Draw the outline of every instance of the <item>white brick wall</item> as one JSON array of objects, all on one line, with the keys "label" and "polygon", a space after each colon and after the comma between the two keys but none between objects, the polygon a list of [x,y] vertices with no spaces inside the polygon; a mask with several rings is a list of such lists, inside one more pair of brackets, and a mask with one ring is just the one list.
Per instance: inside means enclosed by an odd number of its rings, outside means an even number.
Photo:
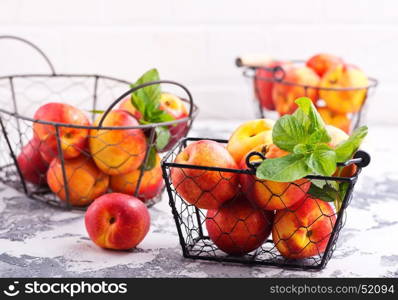
[{"label": "white brick wall", "polygon": [[[334,53],[361,67],[370,75],[379,78],[381,83],[370,106],[369,123],[398,123],[396,115],[398,108],[396,83],[398,76],[398,1],[364,0],[360,1],[338,0],[330,1],[308,0],[297,1],[293,0],[254,1],[216,0],[212,1],[156,0],[137,1],[127,0],[0,0],[0,34],[13,34],[28,38],[42,47],[52,60],[58,72],[102,73],[132,80],[145,70],[154,66],[158,67],[163,78],[178,80],[187,85],[192,91],[196,101],[201,108],[201,118],[216,118],[249,119],[254,117],[250,99],[251,95],[247,84],[234,64],[235,57],[241,53],[262,52],[284,59],[293,58],[304,58],[321,51]],[[44,70],[40,60],[27,50],[21,50],[11,44],[0,41],[0,57],[1,73]]]}]

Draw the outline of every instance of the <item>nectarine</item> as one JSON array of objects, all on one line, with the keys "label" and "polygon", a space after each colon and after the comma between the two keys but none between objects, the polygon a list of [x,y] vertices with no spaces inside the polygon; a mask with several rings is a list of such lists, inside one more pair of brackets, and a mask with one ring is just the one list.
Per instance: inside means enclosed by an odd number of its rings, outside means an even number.
[{"label": "nectarine", "polygon": [[[178,194],[187,202],[194,205],[199,208],[208,209],[218,208],[223,203],[234,197],[238,191],[238,176],[234,173],[192,169],[186,168],[171,168],[171,180]],[[220,144],[216,142],[207,140],[203,140],[194,142],[186,147],[183,151],[178,154],[174,163],[202,166],[237,169],[238,167],[234,160],[227,150]]]},{"label": "nectarine", "polygon": [[37,185],[41,185],[46,184],[46,172],[48,168],[48,164],[41,156],[39,150],[40,146],[40,142],[37,138],[33,138],[23,147],[20,154],[18,155],[17,160],[18,165],[24,179],[27,181]]},{"label": "nectarine", "polygon": [[316,104],[318,97],[318,92],[317,87],[320,80],[319,76],[311,69],[305,66],[297,67],[285,68],[285,76],[282,82],[275,82],[273,88],[273,92],[272,94],[276,109],[280,115],[291,114],[297,109],[297,104],[294,102],[297,98],[306,96],[312,100]]},{"label": "nectarine", "polygon": [[[368,79],[365,73],[356,67],[348,65],[339,65],[326,73],[322,78],[320,82],[320,90],[319,95],[321,99],[323,99],[328,107],[338,113],[354,113],[360,110],[367,94],[367,87],[369,83]],[[354,90],[333,90],[336,89],[340,89],[342,88],[351,88]]]},{"label": "nectarine", "polygon": [[335,212],[330,204],[321,200],[312,198],[308,195],[304,200],[285,210],[278,211],[275,216],[272,231],[273,242],[283,257],[291,259],[299,259],[306,258],[322,254],[325,250],[336,221]]},{"label": "nectarine", "polygon": [[267,212],[257,208],[241,195],[225,203],[218,209],[214,209],[208,210],[206,217],[206,227],[210,238],[218,248],[227,253],[233,255],[243,255],[252,251],[261,246],[270,234],[274,215],[273,212]]},{"label": "nectarine", "polygon": [[[107,130],[101,129],[94,129],[90,130],[89,145],[91,154],[97,166],[106,174],[113,175],[125,174],[138,169],[144,160],[147,147],[147,142],[143,131],[137,127],[133,129],[111,129]],[[113,127],[117,128],[118,126],[133,127],[139,125],[136,119],[124,110],[112,110],[106,117],[103,123],[104,127]],[[95,126],[98,126],[101,116],[95,122]]]},{"label": "nectarine", "polygon": [[[61,161],[57,158],[52,161],[47,172],[47,181],[50,188],[62,201],[67,201],[67,191],[68,189],[69,197],[69,204],[77,206],[85,206],[91,203],[93,200],[106,192],[109,184],[109,176],[101,172],[94,163],[91,158],[82,155],[76,158],[65,160],[64,165],[66,177],[64,179]],[[65,180],[67,184],[67,189],[65,187]]]},{"label": "nectarine", "polygon": [[306,65],[308,67],[312,69],[321,77],[328,71],[333,68],[340,64],[343,64],[343,59],[334,55],[324,53],[320,53],[311,57],[311,58],[307,60]]},{"label": "nectarine", "polygon": [[[142,171],[144,172],[142,176],[138,191],[137,197],[144,201],[156,197],[161,191],[164,185],[162,175],[162,171],[160,163],[160,157],[157,153],[156,158],[156,163],[154,167],[150,170]],[[136,191],[137,186],[141,171],[141,169],[137,169],[130,173],[119,175],[111,176],[110,183],[111,189],[115,192],[126,193],[124,194],[134,195]]]},{"label": "nectarine", "polygon": [[317,108],[320,115],[326,124],[332,125],[338,128],[339,128],[345,132],[348,133],[350,132],[351,122],[350,118],[345,114],[336,113],[328,108],[326,107]]},{"label": "nectarine", "polygon": [[[240,181],[243,193],[245,194],[247,198],[258,206],[265,210],[279,210],[287,208],[302,200],[305,196],[310,187],[311,183],[308,179],[303,178],[292,182],[276,182],[268,180],[260,180],[254,175],[244,174],[240,174]],[[253,151],[262,153],[267,158],[275,158],[284,156],[288,154],[288,152],[282,150],[273,144],[269,145],[260,145],[251,150],[248,154]],[[246,155],[242,160],[240,165],[241,169],[247,169],[246,162]],[[254,155],[249,161],[254,161],[257,159]]]},{"label": "nectarine", "polygon": [[232,134],[227,145],[227,149],[234,159],[236,163],[240,163],[243,157],[250,150],[259,145],[272,143],[272,129],[275,122],[269,119],[258,119],[256,120],[248,121],[239,126]]},{"label": "nectarine", "polygon": [[[81,126],[89,126],[90,123],[87,117],[82,111],[71,105],[62,103],[47,103],[39,108],[34,115],[34,119],[37,120],[70,124]],[[86,147],[88,133],[88,129],[84,128],[78,128],[59,126],[59,133],[63,157],[67,159],[79,156]],[[56,127],[53,125],[35,122],[33,127],[35,138],[40,139],[40,152],[44,160],[50,163],[53,159],[59,155],[58,151],[56,135]]]},{"label": "nectarine", "polygon": [[85,215],[85,223],[86,229],[92,241],[99,246],[107,249],[124,250],[130,249],[135,247],[144,239],[150,228],[150,216],[148,210],[142,201],[132,196],[118,193],[110,193],[97,198],[89,207]]}]

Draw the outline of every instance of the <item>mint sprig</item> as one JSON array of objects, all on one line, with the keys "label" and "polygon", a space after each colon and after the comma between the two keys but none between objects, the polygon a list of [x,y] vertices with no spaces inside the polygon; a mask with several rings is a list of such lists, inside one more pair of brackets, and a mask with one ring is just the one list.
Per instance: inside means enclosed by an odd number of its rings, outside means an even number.
[{"label": "mint sprig", "polygon": [[[165,111],[160,109],[161,89],[160,83],[144,87],[132,93],[131,100],[132,105],[140,112],[142,117],[138,120],[140,124],[148,124],[168,122],[174,120],[174,117],[169,114]],[[154,145],[152,145],[149,154],[149,158],[145,167],[146,170],[150,170],[155,166],[156,160],[156,150],[162,150],[169,143],[171,136],[169,128],[167,126],[155,127],[156,135]],[[131,87],[132,88],[145,83],[160,80],[158,69],[153,68],[143,74]]]},{"label": "mint sprig", "polygon": [[[312,102],[309,98],[304,97],[296,100],[298,108],[292,115],[286,115],[280,118],[275,124],[273,128],[273,143],[283,150],[290,152],[288,155],[278,158],[264,160],[257,169],[256,175],[259,179],[282,182],[291,182],[302,178],[311,174],[315,175],[330,176],[336,172],[338,162],[344,162],[350,159],[358,149],[363,140],[367,134],[367,127],[363,126],[359,128],[345,141],[333,148],[327,144],[332,140],[325,127],[324,122]],[[344,189],[336,184],[321,184],[317,182],[311,186],[309,192],[321,199],[329,202],[333,198],[342,198]]]}]

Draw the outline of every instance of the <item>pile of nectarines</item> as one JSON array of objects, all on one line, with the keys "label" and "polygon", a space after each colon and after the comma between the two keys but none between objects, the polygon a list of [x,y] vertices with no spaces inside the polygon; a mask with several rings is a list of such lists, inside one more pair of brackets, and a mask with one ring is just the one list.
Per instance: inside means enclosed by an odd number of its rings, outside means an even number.
[{"label": "pile of nectarines", "polygon": [[262,68],[257,68],[254,83],[254,88],[257,100],[260,101],[262,108],[269,110],[276,110],[280,115],[291,114],[298,107],[293,100],[305,96],[311,98],[325,122],[341,129],[348,133],[352,129],[351,123],[352,115],[360,111],[366,98],[369,81],[364,72],[357,67],[344,62],[342,58],[329,54],[317,54],[308,59],[304,65],[300,65],[296,63],[279,61],[270,61]]},{"label": "pile of nectarines", "polygon": [[[37,185],[43,186],[47,185],[62,201],[66,201],[73,206],[87,206],[95,199],[109,191],[133,195],[137,192],[137,197],[144,202],[159,195],[164,185],[162,177],[159,154],[155,153],[153,167],[144,166],[144,161],[149,145],[148,131],[139,127],[140,113],[131,102],[130,98],[126,98],[117,109],[112,110],[106,115],[101,128],[97,126],[102,116],[101,114],[92,125],[84,111],[65,103],[50,102],[39,107],[33,118],[38,121],[33,123],[33,137],[22,149],[17,158],[18,166],[25,181]],[[185,105],[181,99],[174,95],[162,92],[159,109],[167,113],[174,119],[184,118],[188,115]],[[170,139],[166,147],[171,147],[185,132],[187,126],[184,122],[170,127]]]},{"label": "pile of nectarines", "polygon": [[[289,154],[273,144],[272,135],[274,121],[267,119],[259,119],[245,122],[233,132],[226,145],[210,140],[201,140],[190,143],[177,155],[173,162],[197,167],[171,167],[170,178],[176,193],[187,203],[203,210],[207,210],[205,223],[208,235],[217,248],[230,255],[243,255],[260,248],[271,234],[275,247],[283,257],[290,259],[299,259],[320,256],[325,250],[336,221],[336,212],[328,202],[315,198],[309,194],[311,180],[304,178],[291,182],[279,182],[259,179],[250,171],[254,163],[262,161],[261,155],[267,158],[278,158]],[[338,128],[328,125],[326,129],[331,138],[330,146],[334,146],[347,139],[348,135]],[[248,153],[259,153],[248,157]]]},{"label": "pile of nectarines", "polygon": [[[141,242],[149,231],[150,217],[145,202],[158,196],[164,187],[159,152],[163,152],[172,147],[188,130],[187,122],[164,126],[163,130],[169,130],[168,139],[163,139],[163,148],[154,147],[154,133],[159,134],[155,128],[139,126],[140,124],[161,123],[162,121],[143,120],[144,113],[134,106],[132,98],[125,98],[117,108],[110,111],[104,117],[103,113],[91,124],[85,112],[69,104],[53,102],[47,103],[38,108],[34,115],[33,130],[33,137],[22,149],[17,158],[18,168],[25,182],[42,187],[47,186],[61,200],[73,206],[89,206],[85,216],[86,229],[91,239],[100,247],[120,250],[133,248]],[[145,99],[147,105],[151,107],[151,113],[163,116],[164,120],[174,120],[186,118],[188,114],[186,106],[180,98],[170,93],[160,93],[159,98],[150,103]]]}]

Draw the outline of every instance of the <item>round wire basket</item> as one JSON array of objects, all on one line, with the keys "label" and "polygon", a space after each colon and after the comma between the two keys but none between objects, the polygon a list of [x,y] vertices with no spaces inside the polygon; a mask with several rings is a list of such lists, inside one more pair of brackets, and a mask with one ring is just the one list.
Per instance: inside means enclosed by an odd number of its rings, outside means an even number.
[{"label": "round wire basket", "polygon": [[[276,119],[283,115],[292,113],[296,107],[293,100],[302,97],[308,97],[312,99],[327,124],[335,126],[349,133],[361,125],[363,125],[368,101],[373,95],[378,83],[376,79],[371,77],[367,77],[368,85],[357,87],[321,87],[314,85],[297,83],[290,79],[286,79],[287,71],[286,66],[292,66],[297,67],[305,65],[305,62],[300,60],[292,60],[285,63],[278,64],[277,62],[271,67],[265,66],[257,61],[251,62],[250,59],[242,58],[237,58],[235,63],[239,67],[243,69],[242,75],[249,80],[250,87],[253,93],[253,97],[256,117]],[[279,94],[281,96],[278,101],[281,108],[276,107],[275,94]],[[334,101],[334,107],[332,110],[327,104],[328,101]],[[277,92],[274,92],[275,87],[277,87]],[[325,102],[325,98],[331,99]]]},{"label": "round wire basket", "polygon": [[[2,133],[0,137],[0,181],[24,193],[30,198],[63,208],[84,210],[91,201],[98,196],[109,191],[115,191],[112,183],[115,177],[119,177],[116,186],[119,193],[121,189],[141,199],[149,206],[160,201],[164,186],[160,163],[161,157],[156,152],[156,161],[153,168],[149,169],[150,152],[155,146],[158,127],[169,128],[170,135],[169,142],[161,152],[168,150],[189,132],[198,110],[188,89],[180,83],[168,80],[151,81],[131,88],[131,82],[107,76],[95,74],[57,74],[53,65],[41,49],[27,40],[13,36],[0,36],[0,39],[9,39],[22,42],[32,47],[43,57],[51,70],[50,74],[23,74],[0,76],[0,125]],[[180,97],[187,109],[187,116],[167,122],[141,125],[137,123],[124,126],[117,126],[108,122],[117,104],[136,91],[145,87],[164,84],[184,91],[186,98]],[[92,121],[85,125],[79,125],[62,122],[50,122],[32,117],[37,109],[48,102],[62,102],[86,112]],[[109,175],[102,173],[97,166],[107,164],[107,153],[115,153],[115,157],[126,157],[119,165],[133,161],[140,161],[139,167],[127,175],[123,174]],[[64,138],[75,132],[84,133],[84,145],[76,147],[66,143]],[[50,144],[55,144],[52,163],[44,161],[40,151]],[[47,132],[47,139],[38,141],[35,137],[39,130]],[[71,158],[66,154],[74,147],[79,151],[78,156]],[[88,150],[92,143],[97,145],[97,151]],[[119,136],[112,143],[108,139],[113,135]],[[97,111],[103,108],[107,108],[100,117]],[[48,181],[50,170],[52,189]],[[135,120],[129,113],[123,112],[130,118]],[[108,166],[118,171],[118,166]],[[91,125],[97,119],[95,125]]]}]

